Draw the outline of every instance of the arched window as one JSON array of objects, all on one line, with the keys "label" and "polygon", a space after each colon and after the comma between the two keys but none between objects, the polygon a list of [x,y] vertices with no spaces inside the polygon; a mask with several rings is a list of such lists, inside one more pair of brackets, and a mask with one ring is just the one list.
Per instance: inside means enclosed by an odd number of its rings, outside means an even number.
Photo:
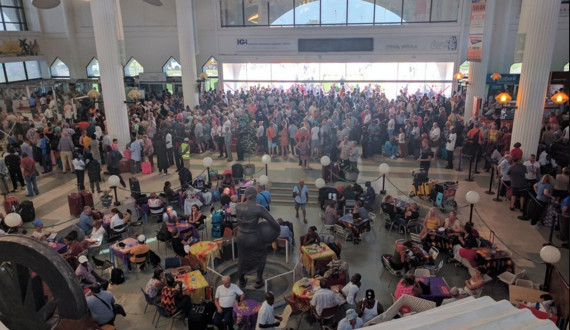
[{"label": "arched window", "polygon": [[87,66],[86,71],[87,69],[87,76],[90,78],[95,78],[100,77],[100,72],[99,63],[97,59],[97,58],[94,57],[89,63]]},{"label": "arched window", "polygon": [[163,66],[163,72],[167,74],[165,75],[168,77],[180,77],[181,75],[181,66],[179,62],[171,56]]},{"label": "arched window", "polygon": [[134,77],[139,75],[139,74],[144,72],[144,68],[143,67],[137,60],[132,57],[131,57],[124,67],[124,76],[127,77]]},{"label": "arched window", "polygon": [[208,77],[218,77],[218,64],[217,60],[213,57],[210,57],[206,63],[202,66],[202,72],[208,73]]},{"label": "arched window", "polygon": [[50,72],[52,77],[57,78],[66,78],[70,77],[70,72],[68,67],[60,58],[56,58],[53,62],[50,67]]},{"label": "arched window", "polygon": [[467,76],[469,71],[470,62],[468,61],[464,61],[459,67],[459,72]]},{"label": "arched window", "polygon": [[563,70],[564,72],[568,72],[569,70],[569,68],[570,62],[568,62],[564,65]]},{"label": "arched window", "polygon": [[522,67],[522,63],[518,62],[520,63],[515,63],[511,65],[509,73],[512,74],[520,74],[521,72]]}]

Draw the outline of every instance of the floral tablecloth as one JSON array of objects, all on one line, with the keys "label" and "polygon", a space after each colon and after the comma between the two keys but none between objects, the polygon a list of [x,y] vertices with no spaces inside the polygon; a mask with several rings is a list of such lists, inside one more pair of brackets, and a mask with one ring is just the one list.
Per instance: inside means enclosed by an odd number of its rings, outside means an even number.
[{"label": "floral tablecloth", "polygon": [[[175,278],[183,283],[184,294],[189,295],[193,304],[198,304],[202,303],[205,298],[205,289],[208,285],[208,283],[200,271],[196,270],[191,272],[179,275]],[[191,279],[194,277],[194,280]]]},{"label": "floral tablecloth", "polygon": [[324,243],[320,243],[319,245],[314,245],[302,246],[300,247],[302,262],[305,268],[309,273],[312,278],[315,274],[315,261],[320,259],[329,258],[336,260],[337,258],[336,254]]},{"label": "floral tablecloth", "polygon": [[233,310],[233,316],[236,324],[242,326],[246,329],[255,329],[258,313],[260,309],[261,304],[254,300],[250,299],[247,299],[240,304],[234,303]]},{"label": "floral tablecloth", "polygon": [[217,243],[210,241],[203,241],[195,243],[191,246],[189,251],[192,255],[196,256],[200,263],[202,270],[206,270],[210,258],[210,254],[213,254],[215,258],[220,258],[220,254]]}]

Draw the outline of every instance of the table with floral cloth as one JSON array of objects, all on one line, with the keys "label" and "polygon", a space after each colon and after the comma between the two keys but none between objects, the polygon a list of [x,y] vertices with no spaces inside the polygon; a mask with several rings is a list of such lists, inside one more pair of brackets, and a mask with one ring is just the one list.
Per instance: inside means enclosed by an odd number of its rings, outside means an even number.
[{"label": "table with floral cloth", "polygon": [[234,320],[237,325],[242,326],[246,329],[255,329],[258,313],[260,309],[261,304],[254,300],[250,299],[246,299],[239,304],[236,302],[233,307],[233,316]]},{"label": "table with floral cloth", "polygon": [[[292,295],[297,298],[304,300],[308,303],[313,299],[314,293],[320,289],[320,280],[323,278],[319,276],[320,277],[308,278],[303,278],[298,281],[294,283],[292,290]],[[341,285],[333,285],[330,289],[334,292],[339,296],[339,292],[342,290],[343,286]]]},{"label": "table with floral cloth", "polygon": [[[200,271],[198,270],[178,275],[176,278],[179,281],[183,283],[183,291],[185,295],[189,295],[193,304],[198,304],[202,303],[205,298],[205,289],[208,285],[208,283]],[[194,277],[194,280],[191,279]]]},{"label": "table with floral cloth", "polygon": [[202,271],[206,271],[208,263],[210,259],[211,253],[216,258],[220,258],[220,253],[218,248],[218,244],[212,241],[200,241],[190,246],[189,253],[197,257],[200,263]]},{"label": "table with floral cloth", "polygon": [[[122,261],[125,269],[125,273],[129,273],[128,267],[129,259],[129,254],[126,252],[134,246],[138,244],[137,240],[129,237],[125,239],[110,246],[110,254],[113,265],[115,265],[115,259],[119,257]],[[124,244],[124,247],[119,246],[120,242]]]},{"label": "table with floral cloth", "polygon": [[329,248],[326,244],[321,242],[319,245],[314,244],[300,247],[302,262],[305,268],[309,273],[312,278],[315,274],[315,262],[320,259],[331,258],[335,261],[337,258],[335,252]]},{"label": "table with floral cloth", "polygon": [[501,274],[506,271],[514,273],[514,268],[515,266],[508,252],[500,249],[493,249],[489,247],[482,247],[478,248],[474,248],[480,256],[486,260],[483,262],[478,261],[479,266],[482,266],[486,274],[492,277],[499,276],[497,275]]}]

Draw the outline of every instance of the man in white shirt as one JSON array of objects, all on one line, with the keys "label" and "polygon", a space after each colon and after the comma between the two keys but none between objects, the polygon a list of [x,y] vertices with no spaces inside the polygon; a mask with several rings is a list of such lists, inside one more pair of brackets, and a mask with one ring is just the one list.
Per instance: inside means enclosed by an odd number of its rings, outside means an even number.
[{"label": "man in white shirt", "polygon": [[537,175],[539,174],[540,170],[540,164],[536,161],[536,157],[533,153],[527,161],[523,163],[523,164],[527,169],[525,176],[526,179],[529,186],[533,186],[537,181]]},{"label": "man in white shirt", "polygon": [[170,132],[167,132],[166,137],[165,135],[165,140],[167,151],[167,155],[169,163],[169,167],[170,166],[174,165],[174,152],[173,145],[172,136]]},{"label": "man in white shirt", "polygon": [[330,288],[326,279],[320,279],[320,289],[316,291],[311,301],[311,305],[315,308],[315,310],[320,317],[324,309],[329,308],[340,305],[342,303],[340,300]]},{"label": "man in white shirt", "polygon": [[274,311],[273,307],[274,301],[274,297],[273,293],[269,291],[265,293],[265,300],[262,304],[258,313],[257,323],[255,329],[257,330],[264,329],[268,329],[273,330],[275,326],[279,326],[280,322],[276,322],[274,319],[281,320],[281,317],[274,315]]},{"label": "man in white shirt", "polygon": [[351,281],[345,286],[343,288],[341,291],[343,295],[346,299],[347,304],[351,305],[351,308],[354,308],[356,305],[356,297],[359,291],[359,290],[361,283],[361,276],[358,272],[351,277]]},{"label": "man in white shirt", "polygon": [[235,284],[231,283],[231,280],[229,276],[224,276],[222,279],[222,285],[218,286],[215,293],[215,298],[216,312],[213,319],[213,324],[217,326],[220,329],[225,329],[225,327],[233,328],[233,306],[236,300],[236,296],[238,299],[238,304],[244,301],[245,295],[241,289]]},{"label": "man in white shirt", "polygon": [[457,136],[456,132],[456,128],[452,128],[452,129],[446,142],[447,159],[448,163],[446,169],[453,169],[453,160],[454,152]]},{"label": "man in white shirt", "polygon": [[361,328],[363,325],[363,320],[360,318],[358,316],[354,309],[348,309],[346,312],[346,317],[344,318],[338,323],[337,330],[349,330]]}]

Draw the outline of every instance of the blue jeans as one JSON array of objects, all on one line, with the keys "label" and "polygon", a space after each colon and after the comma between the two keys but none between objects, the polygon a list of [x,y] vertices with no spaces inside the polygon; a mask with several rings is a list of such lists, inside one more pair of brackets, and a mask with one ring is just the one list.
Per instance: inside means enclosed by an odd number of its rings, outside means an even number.
[{"label": "blue jeans", "polygon": [[[35,194],[39,194],[39,191],[37,185],[36,176],[31,176],[33,177],[25,177],[27,192],[28,195],[33,195],[33,193],[34,192]],[[32,191],[32,184],[33,186],[33,192]]]}]

